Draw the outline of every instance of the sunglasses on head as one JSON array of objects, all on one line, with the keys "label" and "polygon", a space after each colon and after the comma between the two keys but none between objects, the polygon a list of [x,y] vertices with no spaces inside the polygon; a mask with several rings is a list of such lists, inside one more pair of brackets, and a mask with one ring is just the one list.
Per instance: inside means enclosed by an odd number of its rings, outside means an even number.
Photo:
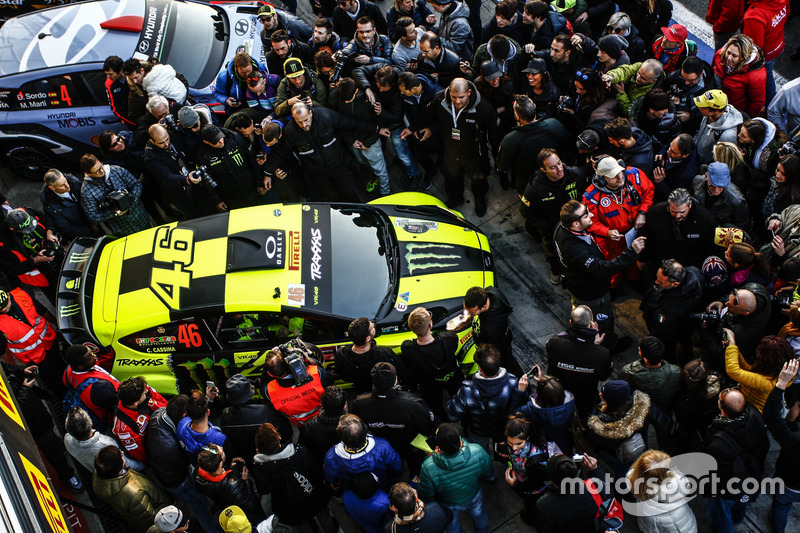
[{"label": "sunglasses on head", "polygon": [[576,78],[581,80],[586,81],[589,79],[589,75],[584,73],[583,74],[580,70],[575,73]]},{"label": "sunglasses on head", "polygon": [[201,450],[206,451],[216,455],[219,453],[216,447],[208,446],[203,446]]},{"label": "sunglasses on head", "polygon": [[738,289],[733,289],[731,294],[733,295],[733,304],[738,307],[739,306],[738,293]]}]

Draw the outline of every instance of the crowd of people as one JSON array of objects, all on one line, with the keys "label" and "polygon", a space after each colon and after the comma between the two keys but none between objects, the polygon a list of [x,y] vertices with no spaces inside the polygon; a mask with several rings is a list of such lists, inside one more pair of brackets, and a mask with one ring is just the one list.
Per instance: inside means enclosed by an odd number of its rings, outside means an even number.
[{"label": "crowd of people", "polygon": [[[789,510],[800,498],[797,370],[800,351],[800,146],[800,82],[776,86],[773,63],[783,52],[788,0],[711,0],[707,17],[714,29],[713,60],[706,63],[684,25],[673,23],[670,0],[497,1],[492,19],[482,22],[477,0],[398,0],[385,12],[367,0],[312,0],[313,27],[295,15],[296,3],[258,8],[265,62],[241,51],[218,73],[211,105],[194,103],[185,78],[168,64],[109,56],[104,65],[109,102],[125,128],[99,136],[99,153],[80,158],[81,178],[54,168],[45,173],[40,208],[3,206],[0,228],[0,259],[9,287],[0,293],[0,328],[7,373],[43,453],[73,491],[84,487],[63,451],[91,473],[94,495],[108,503],[134,532],[194,531],[338,531],[329,505],[334,497],[363,531],[460,531],[461,510],[471,515],[476,532],[488,531],[490,510],[484,504],[484,483],[507,483],[523,502],[522,520],[540,532],[615,531],[623,524],[611,511],[615,495],[648,510],[632,515],[642,531],[696,532],[698,523],[683,489],[686,474],[669,468],[671,453],[704,452],[716,459],[721,482],[764,477],[770,432],[781,448],[774,472],[786,488],[772,499],[771,525],[785,532]],[[137,377],[120,383],[83,344],[61,351],[52,314],[32,294],[37,290],[53,302],[64,245],[78,236],[128,235],[161,223],[283,201],[363,201],[397,191],[427,191],[440,171],[447,207],[459,208],[470,190],[477,218],[486,215],[490,179],[517,192],[529,237],[541,242],[551,282],[567,290],[573,305],[567,328],[546,342],[546,361],[526,373],[515,359],[508,298],[495,287],[469,289],[463,300],[479,346],[473,356],[479,372],[465,377],[457,360],[458,340],[453,332],[433,332],[431,314],[422,307],[410,312],[407,326],[418,337],[403,344],[399,354],[375,344],[375,324],[365,317],[354,320],[332,366],[316,361],[312,347],[296,342],[268,352],[260,379],[234,374],[223,386],[165,398]],[[634,340],[615,332],[614,298],[622,285],[639,294],[645,327],[636,361],[614,370],[611,357],[628,349]],[[732,531],[756,495],[711,489],[705,518],[714,532]],[[628,496],[588,481],[580,495],[564,490],[566,482],[604,475],[631,480],[634,489]],[[66,397],[64,421],[52,419],[40,401]]]}]

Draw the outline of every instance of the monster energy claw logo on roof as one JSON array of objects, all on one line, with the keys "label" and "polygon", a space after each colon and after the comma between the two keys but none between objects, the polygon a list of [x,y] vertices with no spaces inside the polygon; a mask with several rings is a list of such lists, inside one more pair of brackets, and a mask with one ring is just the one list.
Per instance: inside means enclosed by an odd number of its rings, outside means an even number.
[{"label": "monster energy claw logo on roof", "polygon": [[65,318],[79,313],[80,309],[80,305],[76,303],[77,304],[73,304],[65,305],[60,306],[59,313],[62,318]]},{"label": "monster energy claw logo on roof", "polygon": [[429,244],[407,244],[405,257],[408,267],[409,275],[431,273],[429,272],[456,267],[459,265],[460,255],[455,253],[456,247],[452,245],[440,244]]},{"label": "monster energy claw logo on roof", "polygon": [[88,260],[90,256],[90,251],[84,251],[82,252],[75,252],[70,254],[69,262],[74,263],[79,263]]}]

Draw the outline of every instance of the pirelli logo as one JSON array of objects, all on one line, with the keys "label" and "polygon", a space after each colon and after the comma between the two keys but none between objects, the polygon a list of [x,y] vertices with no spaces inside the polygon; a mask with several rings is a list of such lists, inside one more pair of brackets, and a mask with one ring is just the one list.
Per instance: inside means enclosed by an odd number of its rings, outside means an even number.
[{"label": "pirelli logo", "polygon": [[56,533],[69,533],[69,529],[62,513],[57,499],[45,475],[30,461],[21,453],[19,455],[30,483],[35,493],[40,507],[52,531]]},{"label": "pirelli logo", "polygon": [[300,269],[301,247],[301,239],[300,232],[294,231],[289,231],[289,248],[288,269],[291,271],[297,271]]}]

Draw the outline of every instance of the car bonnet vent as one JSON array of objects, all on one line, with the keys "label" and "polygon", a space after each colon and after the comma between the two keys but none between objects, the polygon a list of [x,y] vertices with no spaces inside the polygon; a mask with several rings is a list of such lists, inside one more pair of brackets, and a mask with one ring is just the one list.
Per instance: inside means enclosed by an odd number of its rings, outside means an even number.
[{"label": "car bonnet vent", "polygon": [[227,273],[243,271],[271,269],[283,269],[285,265],[285,248],[284,244],[285,232],[281,230],[250,230],[228,236],[228,251],[226,269]]}]

